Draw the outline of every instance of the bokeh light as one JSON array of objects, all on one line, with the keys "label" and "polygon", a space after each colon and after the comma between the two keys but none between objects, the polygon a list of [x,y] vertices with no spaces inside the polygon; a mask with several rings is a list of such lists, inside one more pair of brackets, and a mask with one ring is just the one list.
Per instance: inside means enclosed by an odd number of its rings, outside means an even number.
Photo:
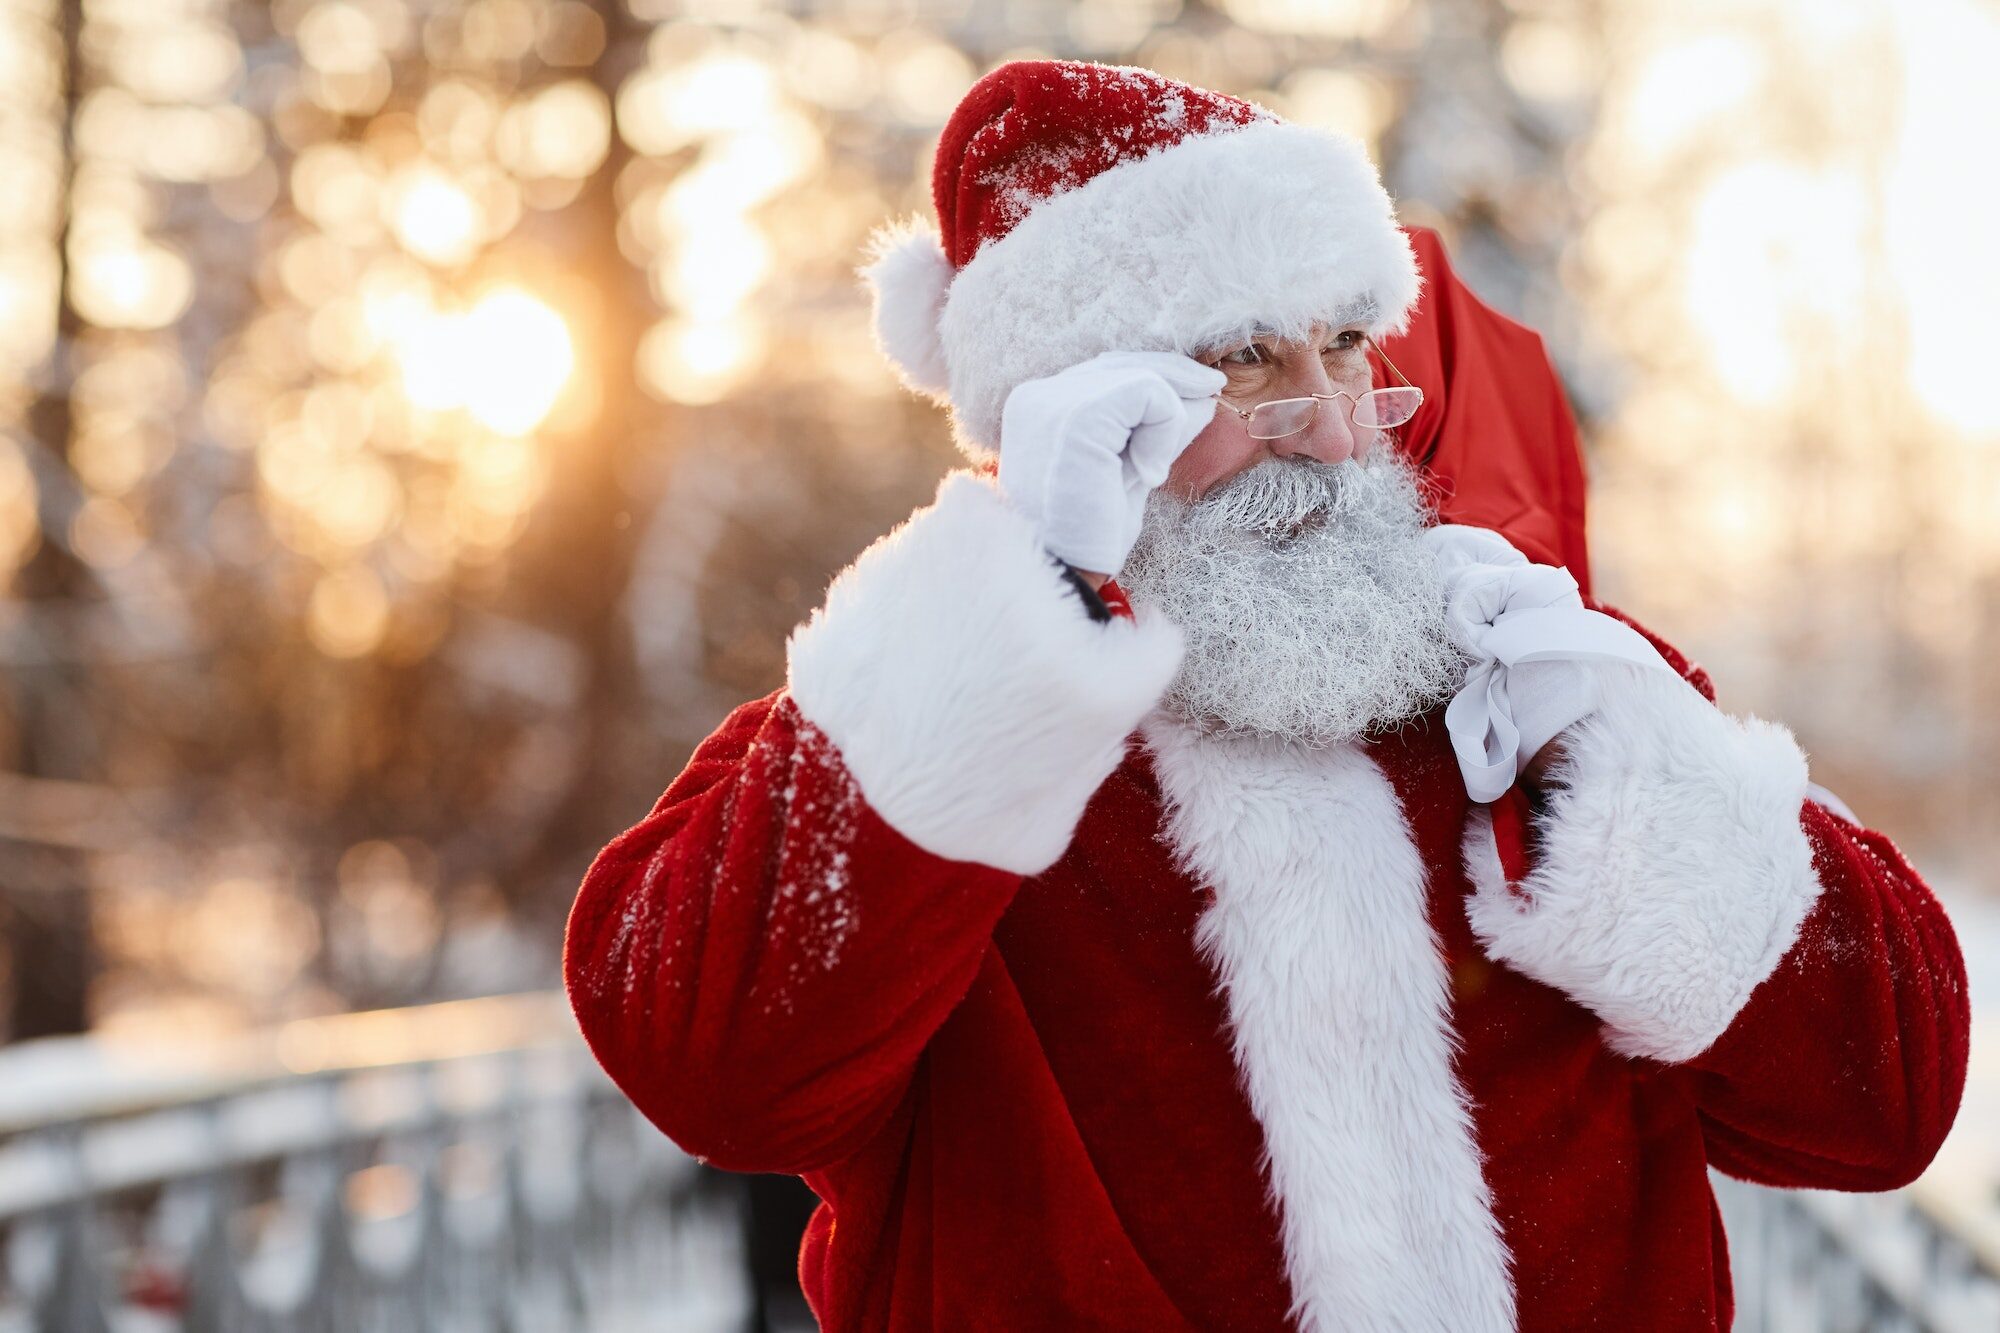
[{"label": "bokeh light", "polygon": [[470,258],[476,251],[481,231],[478,203],[466,190],[435,168],[419,167],[406,171],[390,188],[385,201],[396,236],[413,255],[435,264],[456,264]]}]

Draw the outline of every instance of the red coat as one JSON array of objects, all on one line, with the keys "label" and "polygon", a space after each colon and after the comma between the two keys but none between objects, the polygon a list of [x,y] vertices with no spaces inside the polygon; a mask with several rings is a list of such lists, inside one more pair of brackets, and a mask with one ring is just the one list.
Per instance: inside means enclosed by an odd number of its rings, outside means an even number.
[{"label": "red coat", "polygon": [[732,713],[642,821],[601,852],[571,916],[565,975],[586,1039],[633,1101],[682,1147],[725,1169],[800,1173],[823,1200],[800,1256],[804,1288],[827,1330],[1710,1329],[1731,1321],[1727,1258],[1706,1167],[1773,1184],[1871,1190],[1905,1184],[1925,1167],[1950,1126],[1963,1084],[1968,1025],[1963,966],[1946,916],[1890,842],[1806,798],[1805,760],[1784,728],[1721,714],[1700,673],[1666,650],[1696,687],[1653,673],[1568,733],[1556,797],[1531,818],[1518,791],[1490,809],[1469,804],[1439,713],[1369,744],[1324,751],[1194,738],[1151,708],[1179,660],[1179,633],[1156,618],[1090,623],[1020,520],[982,483],[958,474],[910,523],[863,555],[791,644],[789,686]]}]

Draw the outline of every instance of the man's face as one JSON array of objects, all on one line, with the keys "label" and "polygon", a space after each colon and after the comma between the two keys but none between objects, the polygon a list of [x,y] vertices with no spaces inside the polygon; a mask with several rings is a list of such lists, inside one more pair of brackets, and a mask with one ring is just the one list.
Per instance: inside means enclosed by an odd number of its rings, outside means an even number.
[{"label": "man's face", "polygon": [[1269,400],[1341,392],[1357,396],[1373,387],[1362,324],[1318,327],[1308,340],[1282,340],[1268,335],[1243,345],[1200,353],[1196,358],[1224,372],[1228,380],[1213,419],[1176,460],[1163,487],[1180,499],[1194,501],[1249,467],[1272,458],[1306,458],[1328,463],[1366,459],[1379,432],[1350,424],[1350,400],[1323,401],[1308,428],[1295,434],[1274,440],[1252,439],[1248,422],[1229,407],[1247,410]]}]

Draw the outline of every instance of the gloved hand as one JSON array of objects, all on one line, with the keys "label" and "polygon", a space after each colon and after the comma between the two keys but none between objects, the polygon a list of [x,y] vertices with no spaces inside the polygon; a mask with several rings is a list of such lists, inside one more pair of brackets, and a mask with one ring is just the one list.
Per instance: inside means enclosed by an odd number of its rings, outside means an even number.
[{"label": "gloved hand", "polygon": [[1470,662],[1466,683],[1446,709],[1446,722],[1469,794],[1481,804],[1499,798],[1555,735],[1599,708],[1606,688],[1631,669],[1672,671],[1645,637],[1621,622],[1583,606],[1575,579],[1564,569],[1532,563],[1495,531],[1461,525],[1438,525],[1424,534],[1443,574],[1448,631]]},{"label": "gloved hand", "polygon": [[1035,524],[1048,551],[1079,570],[1115,577],[1137,539],[1147,495],[1164,481],[1173,462],[1214,416],[1216,394],[1227,383],[1224,373],[1176,352],[1106,352],[1049,377],[1028,381],[1012,390],[1003,407],[999,483],[1011,502]]}]

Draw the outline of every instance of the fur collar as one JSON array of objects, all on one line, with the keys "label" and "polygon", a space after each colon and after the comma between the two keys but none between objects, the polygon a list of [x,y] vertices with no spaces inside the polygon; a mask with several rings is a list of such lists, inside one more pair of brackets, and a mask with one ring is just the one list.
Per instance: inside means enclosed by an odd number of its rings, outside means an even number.
[{"label": "fur collar", "polygon": [[1481,1171],[1470,1110],[1455,1078],[1445,965],[1427,915],[1427,874],[1390,781],[1358,744],[1322,750],[1256,739],[1205,737],[1158,710],[1142,726],[1165,804],[1163,831],[1183,869],[1215,894],[1197,926],[1196,944],[1225,989],[1236,1064],[1265,1135],[1269,1185],[1276,1200],[1296,1319],[1303,1330],[1431,1329],[1475,1333],[1516,1327],[1509,1261]]}]

